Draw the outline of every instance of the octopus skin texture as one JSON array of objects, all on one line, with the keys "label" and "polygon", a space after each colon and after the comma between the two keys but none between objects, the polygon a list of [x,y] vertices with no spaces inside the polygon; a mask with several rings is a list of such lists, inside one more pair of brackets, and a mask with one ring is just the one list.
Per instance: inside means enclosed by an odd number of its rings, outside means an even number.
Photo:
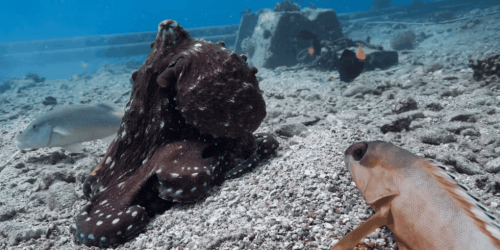
[{"label": "octopus skin texture", "polygon": [[133,86],[117,136],[110,145],[102,161],[87,178],[83,186],[85,197],[91,202],[82,208],[70,230],[76,240],[88,246],[113,247],[124,243],[144,231],[153,217],[169,208],[176,202],[194,202],[204,198],[211,187],[222,183],[224,179],[236,177],[252,169],[264,158],[273,154],[279,145],[272,135],[263,133],[252,134],[259,126],[266,114],[265,103],[256,77],[257,69],[248,67],[245,55],[238,56],[225,47],[223,42],[215,43],[194,39],[175,21],[165,20],[159,24],[156,40],[151,45],[152,50],[141,68],[132,74]]}]

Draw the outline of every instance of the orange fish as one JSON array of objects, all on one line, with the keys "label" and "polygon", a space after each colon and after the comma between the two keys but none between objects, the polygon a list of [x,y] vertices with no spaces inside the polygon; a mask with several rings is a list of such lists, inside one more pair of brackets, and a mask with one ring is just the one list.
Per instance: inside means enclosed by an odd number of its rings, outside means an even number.
[{"label": "orange fish", "polygon": [[366,58],[366,56],[363,50],[362,49],[361,45],[359,45],[357,55],[356,53],[356,57],[360,60],[364,61]]},{"label": "orange fish", "polygon": [[434,160],[421,158],[406,150],[389,143],[378,141],[354,143],[345,152],[344,161],[357,187],[367,203],[373,206],[376,212],[375,214],[340,240],[331,250],[343,250],[355,248],[361,240],[381,226],[385,226],[392,231],[399,249],[446,249],[463,250],[476,249],[487,250],[500,249],[500,226],[494,216],[487,213],[488,209],[478,202],[478,198],[469,193],[469,189],[465,185],[457,183],[453,174],[446,172],[447,168]]},{"label": "orange fish", "polygon": [[310,56],[313,56],[314,54],[314,48],[308,48],[308,52]]},{"label": "orange fish", "polygon": [[338,78],[332,77],[332,78],[328,80],[330,81],[334,81]]}]

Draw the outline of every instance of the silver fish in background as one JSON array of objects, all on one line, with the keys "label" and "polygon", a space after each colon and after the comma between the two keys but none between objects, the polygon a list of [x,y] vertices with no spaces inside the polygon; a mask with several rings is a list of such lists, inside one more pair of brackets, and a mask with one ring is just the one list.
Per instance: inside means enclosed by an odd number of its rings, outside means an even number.
[{"label": "silver fish in background", "polygon": [[123,110],[115,105],[107,103],[100,103],[92,105],[74,105],[58,108],[48,112],[38,117],[27,126],[25,130],[15,137],[15,142],[18,149],[52,147],[62,147],[69,152],[78,153],[83,152],[81,143],[87,141],[91,141],[99,139],[109,143],[114,139],[119,128],[123,114]]}]

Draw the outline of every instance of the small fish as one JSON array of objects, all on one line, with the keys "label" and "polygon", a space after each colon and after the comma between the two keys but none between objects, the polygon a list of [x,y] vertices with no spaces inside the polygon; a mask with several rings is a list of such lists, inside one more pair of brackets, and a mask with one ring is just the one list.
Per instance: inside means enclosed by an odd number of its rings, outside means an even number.
[{"label": "small fish", "polygon": [[313,46],[312,48],[308,48],[309,55],[312,56],[314,52],[315,55],[320,55],[321,53],[321,43],[319,39],[318,40],[318,36],[307,30],[303,30],[298,33],[298,38],[304,40],[312,40],[313,44]]},{"label": "small fish", "polygon": [[15,142],[18,149],[52,147],[61,147],[70,152],[81,153],[83,148],[80,142],[90,141],[100,139],[109,143],[113,140],[119,128],[123,114],[123,110],[112,104],[102,103],[91,105],[75,105],[58,108],[48,112],[38,117],[27,126],[25,130],[15,137]]},{"label": "small fish", "polygon": [[350,82],[362,73],[364,69],[364,61],[366,60],[366,56],[362,49],[360,45],[359,46],[357,54],[350,50],[345,49],[340,58],[340,70],[339,68],[340,79],[345,82]]},{"label": "small fish", "polygon": [[89,65],[86,63],[82,63],[81,66],[83,68],[85,68]]}]

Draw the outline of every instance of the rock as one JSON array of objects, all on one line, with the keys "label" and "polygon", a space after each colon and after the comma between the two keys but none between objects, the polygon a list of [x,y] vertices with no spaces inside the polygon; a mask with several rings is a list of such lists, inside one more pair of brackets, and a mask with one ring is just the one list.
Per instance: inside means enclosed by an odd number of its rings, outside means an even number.
[{"label": "rock", "polygon": [[0,222],[4,221],[9,220],[15,216],[16,214],[16,210],[4,206],[0,208]]},{"label": "rock", "polygon": [[387,120],[381,120],[380,123],[380,128],[382,133],[393,132],[400,132],[404,129],[409,130],[410,125],[412,121],[411,119],[407,118],[401,118],[403,119]]},{"label": "rock", "polygon": [[24,241],[29,240],[35,238],[39,238],[43,235],[47,233],[48,229],[49,228],[45,226],[41,226],[39,227],[29,227],[22,230],[19,230],[15,235],[15,241],[19,242],[20,241]]},{"label": "rock", "polygon": [[36,83],[44,82],[46,78],[45,77],[41,77],[36,74],[29,74],[25,76],[24,79],[30,79],[34,81]]},{"label": "rock", "polygon": [[303,133],[303,132],[307,132],[308,130],[306,126],[302,124],[282,124],[284,125],[280,125],[275,131],[276,134],[281,136],[288,137],[293,137],[294,135],[298,135],[297,136]]},{"label": "rock", "polygon": [[453,112],[449,112],[448,114],[443,120],[447,122],[459,121],[462,122],[476,122],[476,120],[475,115],[481,112],[462,111],[451,111]]},{"label": "rock", "polygon": [[49,162],[53,165],[57,164],[59,162],[64,159],[68,158],[68,156],[57,151],[56,151],[52,153],[51,154],[49,157]]},{"label": "rock", "polygon": [[467,128],[460,132],[461,135],[466,136],[480,136],[480,132],[475,128]]},{"label": "rock", "polygon": [[416,132],[418,138],[421,142],[434,145],[438,145],[446,143],[455,142],[456,138],[451,134],[445,130],[441,128],[431,128],[429,129],[417,129]]},{"label": "rock", "polygon": [[292,113],[292,116],[286,118],[286,123],[289,124],[296,124],[300,123],[306,126],[311,126],[319,122],[323,116],[323,115],[324,114],[311,112],[311,113],[306,114],[298,116],[294,116]]},{"label": "rock", "polygon": [[399,56],[396,51],[386,50],[378,50],[366,47],[363,47],[363,52],[364,50],[366,56],[365,65],[365,71],[371,71],[377,69],[375,68],[382,69],[386,69],[399,63]]},{"label": "rock", "polygon": [[363,94],[361,95],[367,94],[373,92],[373,88],[369,85],[362,84],[358,83],[353,83],[355,84],[351,84],[342,94],[344,96],[349,97],[353,96],[357,94]]},{"label": "rock", "polygon": [[418,103],[411,97],[406,97],[397,101],[392,107],[392,112],[398,114],[412,110],[414,110],[418,109]]},{"label": "rock", "polygon": [[498,139],[494,136],[488,135],[482,135],[477,141],[478,144],[482,146],[486,146],[495,142]]},{"label": "rock", "polygon": [[43,187],[45,189],[49,188],[55,181],[62,181],[70,183],[72,183],[76,181],[75,176],[75,172],[72,170],[66,169],[52,168],[48,168],[41,172],[39,179],[40,180]]},{"label": "rock", "polygon": [[389,120],[381,120],[377,123],[380,128],[382,133],[393,132],[400,132],[404,130],[410,130],[410,126],[412,121],[418,118],[423,118],[425,117],[421,111],[415,110],[416,111],[411,111],[399,114],[394,116],[389,117],[388,116]]},{"label": "rock", "polygon": [[486,77],[495,75],[499,77],[500,77],[500,55],[489,55],[484,58],[479,60],[475,59],[470,59],[469,62],[468,66],[472,68],[474,72],[473,74],[473,78],[477,81],[481,80]]},{"label": "rock", "polygon": [[51,96],[47,96],[46,98],[45,96],[45,100],[42,103],[47,106],[48,105],[57,105],[57,101],[56,98],[55,98]]},{"label": "rock", "polygon": [[305,100],[310,101],[321,100],[321,96],[319,94],[315,93],[308,95],[305,97]]},{"label": "rock", "polygon": [[469,175],[482,174],[484,173],[481,169],[478,163],[468,161],[466,158],[460,155],[455,155],[449,160],[454,161],[455,161],[455,169],[456,169],[458,173],[464,173]]},{"label": "rock", "polygon": [[48,190],[49,194],[47,197],[46,205],[47,204],[49,210],[54,211],[58,211],[62,212],[65,208],[70,210],[77,198],[73,192],[68,192],[68,190],[74,190],[74,186],[75,185],[59,181],[54,183],[50,186]]},{"label": "rock", "polygon": [[475,182],[477,187],[483,190],[486,190],[487,192],[496,193],[500,192],[500,177],[497,175],[481,175],[476,178]]},{"label": "rock", "polygon": [[12,88],[14,88],[13,92],[18,93],[22,93],[24,90],[32,88],[38,85],[33,79],[24,77],[22,78],[14,78],[3,81],[0,85],[0,94]]},{"label": "rock", "polygon": [[463,130],[468,129],[474,129],[475,127],[474,123],[455,122],[446,122],[448,123],[443,123],[439,126],[441,127],[448,131],[456,134],[460,134]]},{"label": "rock", "polygon": [[417,43],[416,36],[414,32],[410,30],[411,31],[407,31],[400,33],[394,37],[391,41],[391,47],[396,50],[409,50],[414,49]]},{"label": "rock", "polygon": [[463,86],[453,86],[451,88],[440,93],[440,96],[441,98],[451,96],[451,97],[455,97],[460,95],[464,93],[466,90],[467,89]]},{"label": "rock", "polygon": [[[246,14],[242,16],[240,27],[237,33],[237,37],[235,49],[237,54],[246,53],[249,55],[248,63],[258,68],[265,67],[265,68],[274,69],[281,66],[294,66],[299,62],[297,59],[297,53],[306,49],[312,46],[313,39],[298,39],[300,31],[307,31],[311,33],[315,36],[317,41],[332,41],[344,37],[335,11],[330,9],[311,9],[307,8],[300,11],[288,12],[274,12],[268,8],[255,13]],[[245,39],[247,44],[251,44],[252,53],[243,50],[243,42]]]},{"label": "rock", "polygon": [[300,11],[300,5],[297,4],[292,1],[294,0],[287,1],[289,0],[283,0],[283,1],[276,3],[274,9],[272,9],[276,12],[287,12],[296,11]]},{"label": "rock", "polygon": [[425,107],[426,108],[432,111],[439,111],[443,109],[442,105],[440,103],[436,102],[433,102],[426,104]]}]

